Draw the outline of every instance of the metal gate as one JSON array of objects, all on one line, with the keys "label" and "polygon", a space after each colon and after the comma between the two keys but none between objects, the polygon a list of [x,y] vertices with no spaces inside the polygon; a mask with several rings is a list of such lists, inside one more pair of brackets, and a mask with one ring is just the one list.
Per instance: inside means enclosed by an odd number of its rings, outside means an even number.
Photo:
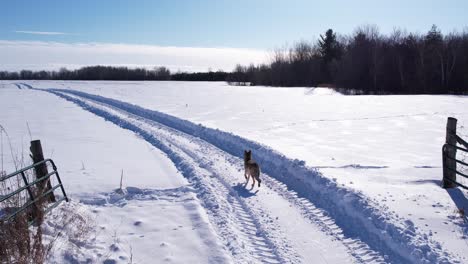
[{"label": "metal gate", "polygon": [[[68,202],[69,200],[66,194],[55,164],[52,159],[46,159],[5,176],[0,178],[0,183],[17,176],[18,181],[23,181],[24,185],[9,193],[0,196],[0,203],[6,202],[23,191],[27,191],[28,201],[18,207],[0,209],[0,222],[9,222],[21,213],[32,209],[37,208],[37,203],[48,198],[49,205],[44,210],[44,215],[54,208],[64,200]],[[25,172],[35,169],[42,166],[47,166],[48,163],[52,166],[52,171],[41,177],[29,182]],[[62,197],[58,199],[55,198],[54,191],[59,188],[61,189]],[[55,175],[58,183],[53,186],[50,183],[50,178]],[[36,219],[31,217],[29,224],[34,223]]]}]

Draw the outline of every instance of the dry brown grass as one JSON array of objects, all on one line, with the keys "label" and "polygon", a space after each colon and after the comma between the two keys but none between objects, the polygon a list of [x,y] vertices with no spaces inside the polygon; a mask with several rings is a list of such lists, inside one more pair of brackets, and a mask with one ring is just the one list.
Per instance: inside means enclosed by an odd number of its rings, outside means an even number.
[{"label": "dry brown grass", "polygon": [[[44,209],[48,206],[44,198],[43,202],[39,202],[34,210],[26,210],[15,217],[12,221],[0,223],[0,263],[36,264],[46,262],[54,251],[65,247],[68,252],[78,251],[88,240],[94,230],[95,224],[93,220],[86,214],[78,210],[72,205],[67,203],[63,203],[58,207],[53,210],[53,214],[48,217],[44,216]],[[28,201],[27,195],[21,193],[0,204],[0,211],[8,215]],[[20,187],[22,183],[13,177],[9,183],[0,184],[0,195],[4,195]],[[35,223],[29,227],[28,223],[35,218]],[[15,187],[16,182],[21,184]]]},{"label": "dry brown grass", "polygon": [[[44,224],[44,212],[48,204],[44,198],[17,215],[9,221],[0,221],[0,263],[12,263],[25,264],[30,263],[39,264],[45,262],[54,248],[58,240],[66,232],[67,239],[74,240],[77,244],[85,239],[92,227],[92,222],[76,213],[71,210],[66,211],[60,210],[53,221],[57,223],[53,229]],[[4,128],[0,124],[0,130],[1,146],[0,150],[1,160],[0,177],[8,175],[4,170],[4,142],[5,134],[10,148],[11,162],[16,170],[23,168],[30,164],[28,156],[23,153],[19,155],[14,153],[10,139]],[[0,203],[0,219],[10,215],[31,200],[28,191],[24,190]],[[0,197],[9,194],[25,185],[21,174],[5,180],[0,181]],[[36,178],[34,169],[24,172],[29,183]],[[32,192],[36,198],[46,189],[32,187]],[[34,219],[34,225],[28,224]],[[62,204],[59,208],[67,207]]]},{"label": "dry brown grass", "polygon": [[[5,222],[0,222],[0,259],[1,263],[43,263],[45,258],[43,245],[42,244],[42,229],[40,225],[30,228],[29,223],[32,219],[31,210],[27,210],[18,214],[13,220]],[[27,201],[23,192],[21,192],[0,204],[0,209],[5,215],[9,215],[22,205]],[[0,195],[4,195],[11,192],[21,186],[17,179],[12,178],[12,180],[8,183],[3,182],[0,186]],[[39,205],[36,211],[36,215],[39,222],[42,221],[43,206]],[[15,181],[18,186],[14,187]]]}]

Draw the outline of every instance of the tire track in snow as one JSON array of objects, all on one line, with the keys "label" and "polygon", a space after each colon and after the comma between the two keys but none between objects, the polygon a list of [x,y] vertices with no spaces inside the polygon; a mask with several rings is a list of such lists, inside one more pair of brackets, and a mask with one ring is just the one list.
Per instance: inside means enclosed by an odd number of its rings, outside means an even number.
[{"label": "tire track in snow", "polygon": [[[165,152],[183,174],[197,190],[197,195],[209,213],[211,222],[215,224],[215,228],[231,253],[236,263],[297,263],[296,259],[291,252],[281,252],[270,240],[256,218],[242,200],[237,196],[228,194],[232,193],[230,186],[219,177],[206,169],[204,165],[198,166],[200,162],[191,148],[182,148],[175,141],[176,135],[181,132],[174,131],[161,125],[134,115],[132,122],[126,121],[127,117],[119,116],[117,112],[111,113],[107,112],[106,118],[141,135],[148,141]],[[64,94],[60,95],[68,100],[73,98]],[[96,106],[87,105],[97,110]],[[151,122],[145,126],[144,122]]]},{"label": "tire track in snow", "polygon": [[[185,162],[190,160],[205,170],[210,178],[215,178],[223,185],[210,189],[210,193],[215,193],[216,201],[228,194],[227,198],[231,206],[230,211],[235,213],[235,219],[240,220],[230,224],[243,233],[240,237],[240,242],[237,246],[245,249],[255,257],[261,257],[261,262],[268,263],[288,262],[292,263],[305,262],[311,259],[300,259],[289,244],[288,240],[276,231],[274,235],[263,227],[271,224],[267,218],[261,225],[257,216],[269,214],[265,210],[257,209],[261,201],[257,200],[247,205],[244,199],[240,199],[239,195],[231,186],[237,182],[226,178],[226,168],[216,168],[215,164],[225,164],[237,173],[237,179],[243,177],[241,172],[243,161],[224,152],[204,141],[142,117],[133,115],[114,107],[88,99],[84,99],[75,95],[65,95],[58,92],[58,95],[76,101],[78,100],[94,108],[111,108],[113,113],[108,113],[113,115],[123,111],[126,115],[117,117],[121,120],[134,119],[145,124],[137,126],[147,131],[152,131],[153,134],[157,134],[159,140],[177,152],[182,152],[182,158]],[[343,236],[341,231],[331,218],[324,216],[322,212],[304,199],[300,199],[295,192],[289,191],[283,184],[283,188],[273,188],[281,184],[267,175],[261,174],[266,186],[282,197],[286,198],[304,216],[308,215],[308,223],[320,226],[321,230],[334,237],[340,239],[337,235]],[[331,262],[340,263],[351,262],[350,257],[354,256],[359,263],[384,263],[384,259],[362,242],[348,238],[348,243],[343,243],[343,250],[350,252],[347,257],[342,259],[332,258]],[[311,250],[322,259],[314,262],[329,263],[330,257],[320,252],[320,248]],[[352,245],[357,245],[368,250],[359,253]],[[278,250],[287,252],[279,253],[284,258],[280,261],[275,254]],[[213,156],[222,159],[214,162],[205,156]],[[234,252],[233,256],[238,255],[237,249],[231,248]],[[233,242],[228,239],[225,243],[231,246]],[[226,231],[220,231],[221,236],[226,236]],[[269,236],[274,236],[274,242],[270,241]],[[281,229],[281,226],[276,226],[275,230]],[[331,232],[332,229],[338,229],[335,233]],[[209,219],[216,223],[218,219]],[[206,209],[212,209],[209,204]],[[225,208],[230,205],[223,204]],[[189,177],[193,181],[193,176]],[[301,209],[298,205],[303,205]],[[219,215],[215,218],[223,217]]]},{"label": "tire track in snow", "polygon": [[[48,90],[63,97],[59,92],[80,96],[118,108],[176,129],[194,137],[198,137],[207,141],[226,152],[236,156],[240,154],[242,148],[250,148],[264,156],[258,161],[265,166],[268,173],[296,192],[301,199],[312,202],[326,214],[330,216],[343,231],[345,244],[349,242],[349,248],[355,250],[354,254],[369,252],[366,248],[356,242],[358,238],[366,245],[384,255],[387,262],[398,263],[417,263],[438,262],[442,263],[457,262],[455,257],[442,249],[441,245],[416,230],[412,222],[399,217],[378,207],[359,193],[339,187],[333,181],[322,176],[316,170],[306,167],[302,161],[288,159],[282,155],[262,145],[216,129],[211,129],[155,111],[149,110],[116,100],[71,90]],[[124,120],[112,120],[118,124],[126,121]],[[75,102],[87,109],[83,102]],[[96,113],[108,119],[105,115],[109,113]],[[369,261],[375,259],[371,251]],[[367,259],[367,255],[363,255]]]},{"label": "tire track in snow", "polygon": [[[298,197],[297,193],[288,189],[286,185],[268,176],[265,180],[265,184],[270,188],[278,192],[284,198],[301,210],[303,216],[321,227],[322,231],[342,241],[356,259],[361,263],[385,263],[385,259],[378,253],[374,251],[366,244],[359,240],[347,238],[344,236],[343,232],[329,216],[322,210],[318,208],[308,200],[303,198]],[[355,250],[358,248],[364,250]]]},{"label": "tire track in snow", "polygon": [[[263,226],[271,227],[271,223],[268,218],[259,223],[259,215],[266,215],[267,211],[259,209],[258,200],[251,202],[247,205],[245,199],[240,199],[239,195],[232,187],[242,175],[242,160],[235,158],[204,141],[181,132],[164,126],[156,122],[126,113],[125,116],[121,116],[119,120],[133,118],[148,125],[138,125],[146,131],[152,130],[157,134],[160,141],[167,141],[166,145],[173,149],[182,151],[184,156],[182,160],[187,161],[191,159],[201,167],[211,173],[210,177],[215,177],[222,185],[208,191],[214,195],[215,199],[219,201],[220,197],[224,197],[228,194],[227,199],[231,206],[228,211],[234,212],[236,221],[228,224],[236,230],[242,230],[237,247],[243,248],[249,252],[253,258],[257,257],[261,258],[261,262],[268,263],[288,262],[293,263],[306,262],[311,259],[299,258],[295,252],[293,247],[288,244],[288,240],[278,231],[281,227],[277,225],[274,229],[274,235],[271,231],[263,229]],[[357,254],[345,253],[346,257],[336,261],[337,257],[330,257],[320,252],[320,248],[312,250],[321,259],[314,262],[317,263],[341,263],[352,262],[352,256],[353,254],[360,263],[364,263],[363,259]],[[234,181],[222,175],[227,173],[221,168],[217,168],[213,165],[218,164],[224,164],[234,170],[237,177]],[[222,216],[219,215],[209,220],[217,223]],[[79,100],[79,97],[60,94],[62,96]],[[218,157],[219,160],[214,161],[205,157],[210,156]],[[274,181],[268,175],[262,174],[264,179],[268,177],[268,182]],[[110,107],[98,102],[93,102],[97,107],[101,106]],[[236,248],[229,249],[234,252],[234,257],[239,254]],[[222,237],[226,236],[226,231],[221,229],[220,233]],[[285,256],[279,260],[274,254],[279,251],[279,256]],[[227,239],[226,244],[231,247],[232,241]],[[230,206],[223,203],[220,207],[228,208]],[[114,111],[121,111],[121,110],[111,107]],[[346,247],[342,246],[344,251],[349,251]],[[211,210],[211,205],[207,205],[207,209]],[[196,183],[194,184],[200,187],[200,184]],[[211,200],[209,196],[206,200]],[[333,222],[330,218],[328,222]],[[200,171],[196,174],[201,175]],[[272,237],[274,242],[269,238]],[[89,102],[93,100],[85,100]],[[191,180],[194,181],[192,176]]]}]

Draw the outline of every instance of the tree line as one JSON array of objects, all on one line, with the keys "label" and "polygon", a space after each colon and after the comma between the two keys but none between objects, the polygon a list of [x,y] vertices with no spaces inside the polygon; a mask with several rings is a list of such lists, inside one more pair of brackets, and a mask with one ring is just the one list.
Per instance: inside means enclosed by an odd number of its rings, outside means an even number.
[{"label": "tree line", "polygon": [[74,70],[70,70],[63,68],[57,71],[36,71],[24,70],[17,72],[0,71],[0,80],[111,80],[122,81],[149,80],[147,81],[156,80],[199,81],[225,81],[229,73],[221,71],[197,72],[192,73],[182,72],[171,73],[169,69],[165,67],[156,67],[150,70],[143,68],[136,68],[105,66],[88,66]]},{"label": "tree line", "polygon": [[315,42],[302,41],[294,44],[292,48],[275,51],[270,62],[266,64],[245,66],[237,65],[235,69],[228,77],[227,81],[234,84],[240,84],[276,86],[325,86],[334,87],[346,93],[379,94],[444,94],[448,93],[459,94],[468,94],[468,32],[458,33],[451,33],[444,36],[435,24],[426,34],[408,33],[402,30],[396,30],[388,35],[380,34],[376,26],[365,26],[357,28],[352,35],[337,35],[331,28]]}]

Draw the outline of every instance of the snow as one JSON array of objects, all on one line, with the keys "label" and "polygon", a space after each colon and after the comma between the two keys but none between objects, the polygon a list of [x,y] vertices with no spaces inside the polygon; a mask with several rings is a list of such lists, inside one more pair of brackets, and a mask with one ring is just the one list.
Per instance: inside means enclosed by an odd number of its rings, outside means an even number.
[{"label": "snow", "polygon": [[[261,261],[252,252],[259,252],[272,262],[307,262],[314,258],[315,263],[371,262],[416,263],[466,262],[466,223],[454,212],[459,208],[467,208],[466,193],[458,189],[447,191],[439,187],[441,176],[441,147],[445,139],[445,123],[448,115],[459,119],[461,134],[466,136],[467,96],[343,96],[325,88],[290,88],[234,87],[221,83],[160,82],[25,82],[36,88],[65,88],[53,91],[62,98],[46,92],[21,89],[3,81],[1,109],[22,109],[14,101],[27,100],[29,108],[21,115],[11,110],[0,119],[10,135],[26,135],[24,125],[38,102],[47,103],[49,110],[42,110],[46,119],[37,111],[37,120],[52,120],[51,129],[46,130],[28,121],[32,131],[49,140],[57,139],[57,163],[71,168],[69,175],[80,175],[82,155],[92,157],[96,164],[90,177],[72,178],[69,183],[73,193],[82,200],[79,206],[91,206],[103,211],[108,223],[113,223],[128,210],[132,215],[139,215],[138,206],[149,209],[137,219],[125,219],[124,228],[137,229],[131,224],[137,221],[148,224],[154,200],[128,195],[114,203],[112,192],[118,185],[122,168],[125,175],[135,175],[139,192],[176,188],[188,184],[206,230],[201,233],[191,232],[197,245],[218,244],[210,253],[218,252],[217,260],[223,259],[229,262]],[[251,191],[238,184],[243,183],[241,154],[244,148],[252,148],[255,159],[261,164],[265,186]],[[69,134],[83,130],[78,145],[86,144],[87,153],[70,153]],[[129,149],[128,156],[143,159],[126,165],[120,150],[108,146],[115,140]],[[164,172],[157,177],[147,173],[157,171],[154,162],[163,164]],[[180,242],[180,253],[197,251],[191,246]],[[178,209],[184,217],[180,221],[190,219],[191,211]],[[242,241],[251,242],[256,237],[261,245],[245,246]],[[58,163],[60,147],[61,153],[72,156]],[[71,126],[60,135],[54,131],[65,126]],[[84,111],[61,98],[72,101],[89,111]],[[105,118],[118,126],[103,121],[91,113]],[[243,215],[251,221],[236,223]],[[101,168],[106,160],[110,161],[107,168]],[[168,222],[164,215],[157,220]],[[210,261],[205,254],[202,262]],[[175,257],[172,261],[188,260]],[[165,195],[155,191],[154,196]],[[101,151],[106,155],[92,154]],[[246,225],[252,229],[242,229]]]},{"label": "snow", "polygon": [[[293,239],[295,243],[305,244],[311,240],[302,241],[294,235],[297,231],[293,227],[286,231],[292,239],[276,232],[277,228],[265,230],[261,226],[273,226],[272,222],[279,222],[280,216],[271,211],[267,216],[264,211],[252,212],[257,207],[261,208],[278,206],[278,194],[263,198],[255,198],[263,196],[258,191],[254,193],[246,193],[243,184],[239,179],[242,163],[239,159],[235,162],[229,161],[230,157],[225,157],[226,161],[219,160],[224,154],[212,146],[202,141],[198,142],[192,137],[186,138],[184,133],[171,130],[164,132],[167,128],[149,120],[141,121],[145,117],[145,113],[135,116],[122,114],[112,108],[106,109],[91,102],[85,103],[74,97],[58,93],[62,97],[76,102],[87,109],[123,127],[137,132],[150,142],[167,153],[179,169],[195,186],[199,190],[198,195],[211,216],[211,222],[217,226],[218,232],[226,244],[240,263],[251,262],[253,258],[260,257],[259,261],[264,261],[266,257],[270,263],[281,263],[286,261],[297,262],[294,250],[290,248],[289,241]],[[327,237],[322,237],[320,243],[325,247],[314,250],[299,247],[299,258],[307,260],[318,254],[324,256],[328,249],[333,248],[335,251],[317,263],[342,263],[351,258],[347,253],[345,247],[337,245],[333,240],[327,242]],[[282,206],[281,220],[286,219],[290,224],[290,217],[303,218],[298,216],[302,211],[294,209],[290,210],[287,206]],[[163,115],[162,122],[167,121],[175,125],[180,124],[187,129],[205,129],[198,126]],[[310,236],[317,236],[321,234],[316,226],[306,221],[299,227]],[[234,163],[237,168],[230,168],[232,173],[228,173],[226,168],[222,169],[216,168],[218,164]],[[253,199],[249,207],[239,196]],[[174,141],[177,133],[181,133],[181,139]],[[192,131],[192,133],[200,135],[201,131]],[[220,178],[217,184],[211,179]],[[256,242],[253,248],[248,245],[252,242]],[[259,252],[258,256],[250,252]],[[282,225],[283,230],[288,226]],[[267,205],[262,206],[266,201]],[[230,196],[226,197],[227,192]],[[210,161],[209,157],[213,157]]]},{"label": "snow", "polygon": [[[216,237],[198,200],[186,181],[173,164],[162,152],[139,138],[133,133],[119,128],[59,98],[40,92],[25,89],[19,90],[14,86],[2,83],[0,87],[0,123],[7,131],[14,147],[15,156],[27,151],[30,139],[26,123],[28,122],[33,138],[41,139],[45,155],[55,161],[68,195],[72,201],[70,205],[63,204],[56,210],[77,212],[84,217],[92,219],[91,223],[96,225],[90,236],[96,238],[87,242],[85,247],[64,240],[58,242],[49,263],[73,263],[89,259],[93,262],[115,261],[119,263],[128,263],[132,255],[134,263],[149,263],[154,262],[186,263],[190,260],[199,263],[209,263],[230,262],[229,257]],[[59,213],[54,212],[47,224],[50,234],[54,232],[54,226],[61,223]],[[129,191],[125,197],[121,197],[113,191],[119,187],[122,170],[123,170],[123,186]],[[4,153],[5,170],[10,172],[14,169],[10,156]],[[138,195],[139,190],[143,190],[145,195]]]}]

